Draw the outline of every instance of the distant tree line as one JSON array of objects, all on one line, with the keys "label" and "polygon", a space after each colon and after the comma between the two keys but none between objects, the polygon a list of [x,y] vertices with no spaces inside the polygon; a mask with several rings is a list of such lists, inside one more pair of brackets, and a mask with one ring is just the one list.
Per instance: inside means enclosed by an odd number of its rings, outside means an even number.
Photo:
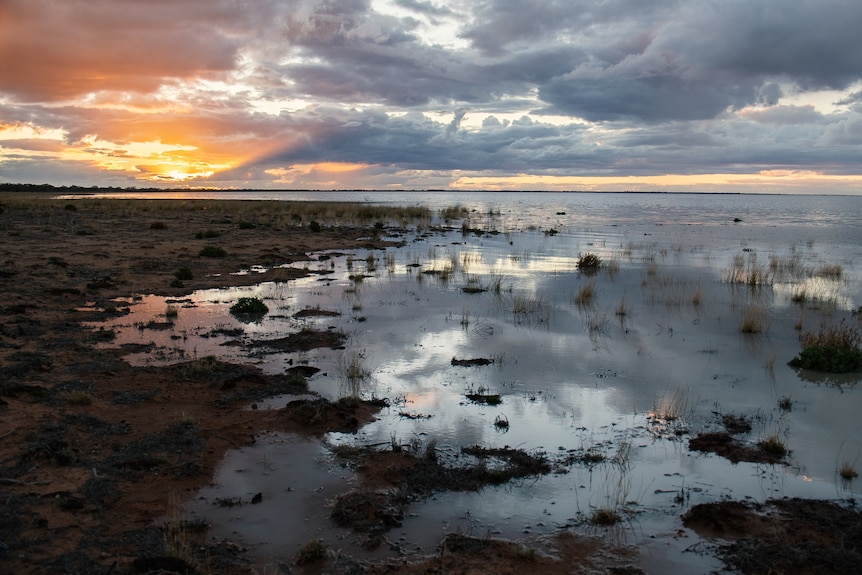
[{"label": "distant tree line", "polygon": [[156,188],[116,187],[92,186],[88,187],[82,186],[56,186],[48,184],[1,183],[0,184],[0,192],[32,192],[55,193],[81,193],[129,191],[160,191]]}]

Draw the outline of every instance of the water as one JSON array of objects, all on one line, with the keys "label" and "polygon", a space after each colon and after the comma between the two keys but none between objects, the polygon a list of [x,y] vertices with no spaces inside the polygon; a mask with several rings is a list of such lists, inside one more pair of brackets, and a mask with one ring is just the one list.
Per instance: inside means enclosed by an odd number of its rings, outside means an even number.
[{"label": "water", "polygon": [[[338,366],[349,354],[373,372],[362,393],[391,399],[392,406],[356,435],[329,434],[327,443],[435,442],[443,452],[456,453],[461,445],[512,446],[545,453],[554,461],[591,449],[626,464],[560,465],[559,473],[473,493],[445,493],[410,509],[410,517],[387,537],[429,552],[445,533],[458,529],[521,538],[575,525],[594,508],[623,504],[630,522],[616,536],[644,547],[644,564],[687,565],[692,559],[677,547],[650,544],[651,536],[672,533],[687,505],[726,498],[763,500],[783,496],[830,498],[859,497],[859,483],[843,483],[835,472],[840,461],[856,462],[862,452],[858,375],[831,376],[794,370],[786,364],[799,350],[799,328],[816,331],[822,323],[859,322],[862,233],[862,200],[853,197],[624,194],[377,193],[277,194],[277,198],[421,204],[437,209],[459,204],[468,208],[470,227],[485,233],[454,231],[410,238],[405,247],[338,255],[312,263],[311,269],[328,272],[292,282],[196,292],[182,303],[171,330],[148,330],[146,323],[160,318],[169,302],[157,293],[130,302],[132,314],[101,325],[118,331],[117,343],[155,343],[155,351],[128,357],[135,364],[162,364],[210,354],[279,374],[289,363],[304,362],[322,368],[309,387],[332,399],[345,392]],[[352,486],[353,476],[335,464],[324,447],[296,438],[274,435],[271,440],[227,455],[214,483],[189,508],[215,521],[216,535],[239,536],[255,548],[262,562],[288,560],[302,544],[317,536],[350,553],[362,554],[347,532],[334,528],[319,503]],[[688,439],[701,430],[720,430],[719,414],[745,415],[754,427],[740,438],[752,444],[774,433],[792,449],[787,465],[733,464],[716,456],[688,451]],[[306,326],[339,330],[350,336],[347,350],[262,354],[259,349],[221,345],[238,337],[212,331],[242,328],[241,340],[278,338]],[[210,503],[214,498],[265,492],[267,505],[231,518]],[[229,305],[242,295],[264,298],[271,312],[258,323],[241,323],[228,313]],[[595,276],[578,271],[578,257],[595,252],[606,264]],[[756,287],[733,281],[734,271],[761,270],[769,284]],[[742,320],[748,310],[760,311],[759,333],[741,333]],[[472,403],[464,394],[480,392],[501,395],[498,407]],[[296,311],[315,307],[340,313],[334,317],[294,319]],[[452,366],[451,359],[489,358],[495,363],[479,367]],[[302,500],[301,528],[284,528],[284,516],[295,511]],[[782,397],[793,401],[790,412],[779,408]],[[267,405],[278,408],[289,398],[275,398]],[[841,276],[820,272],[837,264]],[[487,291],[467,294],[462,288],[479,286]],[[502,417],[510,423],[505,429],[493,424]],[[349,277],[358,273],[367,276],[360,284]]]}]

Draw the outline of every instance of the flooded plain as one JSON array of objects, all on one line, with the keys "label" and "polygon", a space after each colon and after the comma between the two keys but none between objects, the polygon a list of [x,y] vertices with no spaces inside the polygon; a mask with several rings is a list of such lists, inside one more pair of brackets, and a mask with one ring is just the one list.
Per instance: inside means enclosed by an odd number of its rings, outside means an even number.
[{"label": "flooded plain", "polygon": [[[862,482],[842,480],[837,469],[844,463],[862,467],[862,424],[857,373],[835,375],[794,369],[786,364],[800,351],[799,334],[826,326],[860,322],[860,202],[844,198],[845,206],[802,198],[718,199],[710,196],[678,198],[549,194],[530,204],[524,193],[464,201],[462,209],[418,228],[401,229],[388,221],[380,232],[393,241],[391,249],[315,254],[304,279],[238,288],[199,291],[179,300],[146,293],[119,303],[130,313],[92,327],[116,332],[112,345],[136,345],[126,360],[139,365],[169,364],[209,356],[279,374],[303,364],[320,370],[308,378],[309,390],[330,399],[353,395],[389,400],[377,420],[353,434],[329,434],[320,441],[273,433],[227,455],[212,484],[187,503],[187,511],[212,523],[214,536],[240,538],[263,566],[286,563],[310,540],[319,539],[351,556],[376,557],[431,551],[444,535],[455,532],[526,539],[569,528],[639,546],[644,569],[702,572],[722,565],[698,550],[698,537],[682,528],[680,517],[690,506],[705,502],[796,497],[845,500],[862,495]],[[553,471],[474,491],[440,492],[410,505],[402,521],[385,535],[385,545],[369,551],[330,519],[333,500],[357,484],[356,472],[332,454],[342,445],[430,447],[452,466],[465,463],[462,447],[512,448],[547,457]],[[777,463],[748,463],[689,448],[689,442],[703,432],[725,432],[729,420],[748,423],[732,433],[736,442],[753,448],[766,438],[778,439],[790,452]],[[264,343],[305,331],[342,334],[340,345],[290,352]],[[269,309],[257,317],[236,317],[229,308],[242,297],[259,298]],[[623,521],[604,528],[589,519],[600,509],[615,511]],[[249,409],[281,408],[295,396],[260,401]],[[264,504],[219,505],[226,501],[247,502],[260,493]],[[591,253],[601,265],[586,266]]]}]

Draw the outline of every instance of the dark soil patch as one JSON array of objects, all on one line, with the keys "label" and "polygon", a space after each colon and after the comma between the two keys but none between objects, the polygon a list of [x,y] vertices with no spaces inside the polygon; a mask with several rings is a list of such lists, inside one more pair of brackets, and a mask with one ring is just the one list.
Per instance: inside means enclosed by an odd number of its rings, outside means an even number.
[{"label": "dark soil patch", "polygon": [[729,414],[721,414],[721,422],[729,434],[736,434],[747,433],[752,430],[752,426],[750,420],[744,416],[731,413]]},{"label": "dark soil patch", "polygon": [[331,330],[303,330],[282,338],[267,340],[258,340],[244,344],[249,347],[256,348],[261,347],[289,353],[294,352],[308,351],[319,348],[325,348],[338,349],[342,348],[347,338],[346,334]]},{"label": "dark soil patch", "polygon": [[280,417],[289,426],[296,426],[298,431],[306,434],[319,435],[332,431],[344,433],[354,433],[363,425],[374,420],[377,412],[389,404],[384,400],[361,400],[353,398],[343,398],[335,402],[321,398],[317,399],[302,399],[289,402],[280,412]]},{"label": "dark soil patch", "polygon": [[784,456],[774,452],[766,451],[758,447],[751,447],[736,440],[729,433],[721,432],[701,433],[689,441],[689,449],[696,451],[714,453],[735,463],[742,461],[756,463],[778,464],[784,462]]},{"label": "dark soil patch", "polygon": [[342,566],[336,565],[335,573],[349,573],[369,575],[381,575],[387,573],[397,573],[401,575],[428,575],[432,574],[463,575],[475,575],[489,573],[501,575],[517,575],[527,573],[539,573],[543,575],[584,575],[588,574],[645,575],[642,570],[632,565],[638,555],[631,549],[613,547],[597,538],[563,533],[537,540],[530,546],[509,541],[453,533],[446,536],[438,546],[434,556],[400,560],[374,565],[349,564]]},{"label": "dark soil patch", "polygon": [[727,542],[719,545],[719,555],[731,568],[745,574],[765,573],[810,575],[858,573],[862,567],[862,550],[858,544],[862,539],[862,512],[854,508],[846,508],[829,501],[797,499],[768,500],[764,505],[729,501],[697,505],[683,515],[683,524],[706,538],[718,538]]},{"label": "dark soil patch", "polygon": [[494,363],[493,359],[484,358],[462,359],[457,359],[453,357],[450,363],[453,366],[462,366],[464,367],[481,366],[489,365]]},{"label": "dark soil patch", "polygon": [[298,319],[302,318],[315,317],[336,317],[341,315],[340,312],[335,311],[316,308],[307,308],[309,309],[304,309],[295,313],[293,317]]},{"label": "dark soil patch", "polygon": [[498,405],[502,403],[502,397],[498,394],[471,393],[464,396],[469,400],[474,403],[484,404],[489,405]]},{"label": "dark soil patch", "polygon": [[296,377],[309,378],[321,371],[319,368],[311,366],[305,365],[296,365],[298,366],[293,366],[285,370],[285,374],[290,377]]},{"label": "dark soil patch", "polygon": [[333,517],[339,525],[366,535],[365,546],[373,548],[380,544],[384,533],[401,522],[406,507],[411,503],[442,491],[477,491],[489,485],[499,485],[515,479],[545,474],[551,472],[551,466],[544,454],[533,454],[519,449],[505,448],[492,449],[475,446],[462,448],[461,453],[472,458],[462,465],[447,465],[440,462],[436,456],[435,445],[431,444],[420,454],[417,445],[408,449],[395,445],[392,451],[377,451],[372,448],[343,449],[336,452],[357,467],[363,482],[363,487],[338,498],[333,511]]}]

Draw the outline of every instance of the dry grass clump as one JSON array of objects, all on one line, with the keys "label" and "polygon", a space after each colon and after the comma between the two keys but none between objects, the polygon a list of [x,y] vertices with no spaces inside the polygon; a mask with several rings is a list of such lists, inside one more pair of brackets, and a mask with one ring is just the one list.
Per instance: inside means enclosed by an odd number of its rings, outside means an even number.
[{"label": "dry grass clump", "polygon": [[767,454],[782,458],[789,454],[789,450],[783,440],[776,434],[772,434],[758,442],[758,446],[760,450]]},{"label": "dry grass clump", "polygon": [[756,287],[772,285],[774,278],[774,274],[770,267],[759,264],[757,260],[756,253],[750,252],[747,258],[740,253],[734,256],[731,270],[725,274],[725,281],[734,284],[743,284],[752,287]]},{"label": "dry grass clump", "polygon": [[766,310],[762,306],[756,305],[751,305],[744,312],[740,326],[740,332],[750,334],[756,334],[764,332],[768,327]]},{"label": "dry grass clump", "polygon": [[582,286],[575,295],[574,300],[578,307],[584,307],[588,306],[593,302],[596,291],[596,287],[595,283],[591,282]]},{"label": "dry grass clump", "polygon": [[373,372],[367,365],[365,355],[361,352],[356,350],[352,350],[340,356],[338,360],[338,371],[345,384],[344,391],[345,396],[354,398],[358,398],[366,384],[371,380]]},{"label": "dry grass clump", "polygon": [[843,275],[843,267],[839,264],[823,264],[816,272],[817,276],[832,280],[840,280]]},{"label": "dry grass clump", "polygon": [[293,558],[293,564],[299,566],[311,564],[326,558],[328,547],[325,542],[319,539],[314,539],[305,544],[296,554]]},{"label": "dry grass clump", "polygon": [[845,459],[840,463],[838,470],[839,475],[843,480],[847,481],[851,481],[859,475],[855,468],[854,463],[849,461]]}]

